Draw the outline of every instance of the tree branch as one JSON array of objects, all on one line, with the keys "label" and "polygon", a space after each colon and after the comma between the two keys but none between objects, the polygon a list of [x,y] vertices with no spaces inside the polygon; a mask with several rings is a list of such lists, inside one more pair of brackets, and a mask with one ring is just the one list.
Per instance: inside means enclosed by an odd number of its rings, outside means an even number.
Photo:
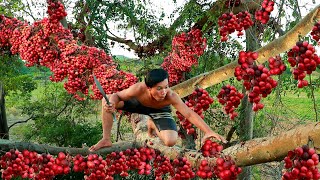
[{"label": "tree branch", "polygon": [[22,121],[18,121],[9,126],[8,128],[10,131],[10,127],[11,129],[14,125],[22,123],[26,123],[30,120],[34,118],[32,115],[31,117],[30,117],[27,119]]}]

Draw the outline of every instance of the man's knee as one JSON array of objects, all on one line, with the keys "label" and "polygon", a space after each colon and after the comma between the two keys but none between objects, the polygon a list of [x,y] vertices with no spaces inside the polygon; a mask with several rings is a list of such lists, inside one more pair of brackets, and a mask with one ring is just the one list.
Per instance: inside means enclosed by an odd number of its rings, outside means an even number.
[{"label": "man's knee", "polygon": [[170,147],[174,146],[176,144],[177,140],[175,139],[176,140],[170,139],[169,140],[167,139],[165,140],[163,140],[164,145]]},{"label": "man's knee", "polygon": [[165,145],[170,147],[175,145],[177,141],[178,135],[178,133],[176,131],[172,130],[162,130],[161,132],[160,130],[161,137],[164,144]]}]

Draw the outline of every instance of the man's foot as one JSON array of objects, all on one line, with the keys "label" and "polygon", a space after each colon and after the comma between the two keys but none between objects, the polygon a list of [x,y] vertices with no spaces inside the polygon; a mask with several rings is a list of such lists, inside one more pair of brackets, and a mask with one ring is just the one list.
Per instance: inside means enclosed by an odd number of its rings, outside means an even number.
[{"label": "man's foot", "polygon": [[151,138],[155,138],[156,136],[155,127],[153,126],[155,126],[151,119],[149,119],[147,120],[148,136]]},{"label": "man's foot", "polygon": [[110,139],[101,139],[99,142],[89,148],[89,151],[94,152],[92,151],[96,151],[102,148],[107,147],[111,147],[112,145],[112,143]]}]

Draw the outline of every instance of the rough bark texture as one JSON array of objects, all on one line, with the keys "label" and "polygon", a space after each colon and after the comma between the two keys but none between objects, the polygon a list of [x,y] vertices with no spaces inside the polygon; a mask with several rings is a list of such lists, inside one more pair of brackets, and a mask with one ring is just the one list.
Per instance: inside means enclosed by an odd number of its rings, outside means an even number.
[{"label": "rough bark texture", "polygon": [[7,121],[5,105],[5,96],[4,87],[1,81],[0,83],[0,139],[9,139],[9,131]]},{"label": "rough bark texture", "polygon": [[[232,156],[238,166],[246,166],[263,163],[281,160],[286,156],[288,151],[308,143],[309,140],[312,140],[315,147],[320,147],[320,122],[316,123],[311,123],[303,125],[274,137],[270,137],[254,139],[235,145],[223,150],[223,154]],[[158,138],[149,138],[146,131],[146,118],[138,117],[142,119],[136,126],[134,132],[136,136],[135,142],[124,142],[114,143],[112,147],[108,148],[105,148],[95,152],[95,153],[104,155],[116,151],[120,151],[136,147],[147,146],[159,150],[166,156],[172,159],[182,156],[186,157],[194,167],[198,166],[203,157],[199,151],[184,149],[179,146],[179,144],[173,147],[165,147]],[[14,149],[22,150],[27,149],[41,153],[49,153],[56,156],[59,152],[67,152],[72,155],[80,154],[85,155],[89,154],[88,148],[77,148],[59,147],[23,142],[16,142],[2,139],[0,142],[0,151],[5,152]],[[215,162],[214,157],[207,160],[211,163]]]},{"label": "rough bark texture", "polygon": [[[311,31],[313,27],[315,22],[320,20],[320,5],[319,5],[306,15],[297,25],[284,35],[264,46],[254,52],[258,52],[259,56],[257,60],[258,65],[267,61],[271,57],[273,57],[292,48],[296,43],[299,39],[300,36],[303,37],[307,35]],[[182,98],[192,93],[196,87],[207,88],[219,83],[232,77],[234,77],[234,70],[238,63],[237,61],[233,61],[233,62],[226,65],[215,70],[201,74],[184,82],[177,85],[171,88]]]},{"label": "rough bark texture", "polygon": [[[288,151],[295,149],[295,148],[306,144],[310,141],[312,141],[315,147],[320,148],[320,122],[315,123],[311,123],[299,126],[289,131],[281,133],[277,136],[254,139],[235,145],[224,150],[223,152],[234,157],[236,164],[240,166],[246,166],[274,161],[277,161],[282,159],[287,155]],[[318,151],[319,154],[319,148]]]},{"label": "rough bark texture", "polygon": [[[70,154],[70,155],[74,155],[78,154],[87,155],[91,153],[88,151],[88,147],[80,148],[60,147],[52,146],[44,144],[39,144],[28,142],[22,142],[0,139],[0,151],[4,151],[5,152],[10,150],[11,149],[17,149],[20,151],[27,149],[30,151],[34,151],[40,153],[48,153],[53,155],[57,155],[60,152],[66,152]],[[116,151],[122,151],[122,150],[130,148],[135,147],[135,144],[132,142],[117,142],[119,143],[114,143],[112,147],[103,149],[95,152],[95,153],[100,154],[107,154]]]}]

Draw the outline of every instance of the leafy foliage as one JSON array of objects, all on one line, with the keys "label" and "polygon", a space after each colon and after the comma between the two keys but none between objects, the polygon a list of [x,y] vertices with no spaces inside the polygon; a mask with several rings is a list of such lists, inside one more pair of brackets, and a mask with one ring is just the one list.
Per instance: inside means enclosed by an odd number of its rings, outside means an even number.
[{"label": "leafy foliage", "polygon": [[10,17],[11,17],[15,14],[14,13],[20,10],[22,10],[23,6],[23,5],[22,1],[18,0],[0,0],[0,14],[4,14]]},{"label": "leafy foliage", "polygon": [[[54,144],[60,146],[66,146],[81,147],[84,139],[88,142],[95,142],[100,138],[101,132],[101,126],[93,121],[92,120],[96,118],[97,108],[97,103],[88,101],[77,101],[63,89],[62,84],[52,83],[47,82],[46,86],[40,82],[41,86],[36,90],[32,92],[32,99],[25,99],[21,102],[15,103],[22,112],[29,117],[31,117],[34,121],[23,128],[22,134],[23,134],[25,140],[38,141],[36,142],[43,143]],[[10,98],[12,102],[14,100],[19,101],[19,95]]]},{"label": "leafy foliage", "polygon": [[28,70],[25,66],[23,61],[16,56],[14,56],[3,54],[5,55],[0,56],[1,60],[0,69],[0,81],[4,82],[5,90],[6,91],[15,91],[30,92],[36,88],[36,84],[33,80],[32,74],[28,74]]}]

